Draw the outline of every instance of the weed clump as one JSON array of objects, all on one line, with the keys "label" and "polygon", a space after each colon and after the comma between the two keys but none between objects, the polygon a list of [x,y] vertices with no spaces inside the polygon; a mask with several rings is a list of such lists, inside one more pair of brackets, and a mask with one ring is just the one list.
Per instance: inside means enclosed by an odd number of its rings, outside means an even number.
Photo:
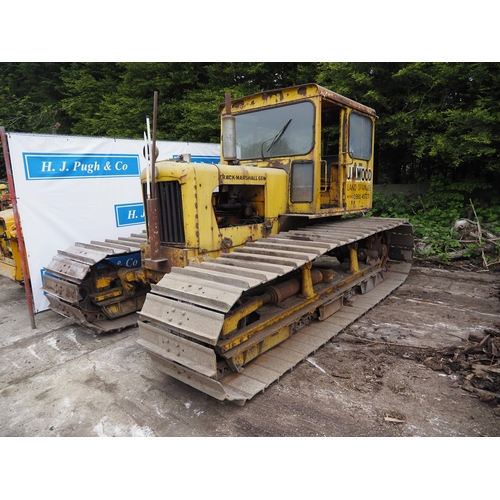
[{"label": "weed clump", "polygon": [[384,217],[407,218],[412,223],[415,239],[414,255],[419,259],[439,261],[446,264],[465,259],[471,261],[475,260],[486,268],[500,263],[500,197],[497,189],[483,181],[471,179],[454,182],[445,182],[441,179],[433,179],[429,188],[425,194],[415,195],[404,193],[385,194],[373,193],[373,208],[369,215]]}]

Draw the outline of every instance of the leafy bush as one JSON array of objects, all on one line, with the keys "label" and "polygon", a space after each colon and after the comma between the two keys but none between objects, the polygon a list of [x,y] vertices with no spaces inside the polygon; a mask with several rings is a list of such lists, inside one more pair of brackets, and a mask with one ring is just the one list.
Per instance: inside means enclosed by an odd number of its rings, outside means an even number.
[{"label": "leafy bush", "polygon": [[[371,215],[385,217],[400,217],[407,218],[412,224],[416,242],[415,249],[415,255],[423,258],[432,256],[437,257],[442,261],[449,262],[453,251],[462,250],[462,258],[474,258],[481,255],[481,249],[485,246],[484,242],[466,240],[462,244],[457,230],[453,229],[455,222],[460,219],[467,219],[480,224],[483,232],[488,231],[494,234],[500,234],[500,198],[496,189],[491,185],[479,179],[467,179],[456,182],[440,178],[434,178],[429,189],[425,195],[416,195],[400,193],[396,193],[389,195],[374,193]],[[500,246],[493,240],[494,247],[498,255]]]}]

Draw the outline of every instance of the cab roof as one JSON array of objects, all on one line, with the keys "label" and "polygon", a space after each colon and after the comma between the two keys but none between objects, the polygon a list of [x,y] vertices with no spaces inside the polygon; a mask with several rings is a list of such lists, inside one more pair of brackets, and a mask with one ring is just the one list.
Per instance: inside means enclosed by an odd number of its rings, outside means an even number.
[{"label": "cab roof", "polygon": [[[358,102],[341,95],[317,84],[313,83],[299,85],[280,89],[264,91],[240,98],[231,100],[231,109],[238,112],[255,107],[256,101],[261,101],[264,103],[261,107],[265,107],[267,103],[274,105],[283,102],[290,102],[300,98],[310,98],[318,96],[333,103],[344,107],[348,107],[377,118],[375,110]],[[225,108],[221,105],[221,112]]]}]

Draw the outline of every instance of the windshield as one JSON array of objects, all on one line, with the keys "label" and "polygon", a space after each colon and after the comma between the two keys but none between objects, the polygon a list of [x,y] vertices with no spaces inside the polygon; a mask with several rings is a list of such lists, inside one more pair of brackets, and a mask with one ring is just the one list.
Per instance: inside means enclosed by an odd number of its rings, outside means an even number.
[{"label": "windshield", "polygon": [[310,102],[302,102],[288,105],[235,115],[236,121],[237,155],[238,159],[253,159],[307,154],[311,151],[314,141],[314,104]]}]

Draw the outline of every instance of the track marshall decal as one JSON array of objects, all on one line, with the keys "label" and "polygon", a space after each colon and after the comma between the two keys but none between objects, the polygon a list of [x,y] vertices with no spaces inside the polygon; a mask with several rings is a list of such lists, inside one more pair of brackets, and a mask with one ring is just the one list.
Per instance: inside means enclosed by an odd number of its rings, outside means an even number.
[{"label": "track marshall decal", "polygon": [[91,154],[87,153],[77,154],[51,153],[23,153],[26,180],[44,180],[86,178],[131,177],[139,176],[140,172],[139,161],[139,155],[107,154]]},{"label": "track marshall decal", "polygon": [[238,174],[221,174],[220,177],[222,181],[256,181],[263,182],[267,179],[265,175],[260,175]]}]

